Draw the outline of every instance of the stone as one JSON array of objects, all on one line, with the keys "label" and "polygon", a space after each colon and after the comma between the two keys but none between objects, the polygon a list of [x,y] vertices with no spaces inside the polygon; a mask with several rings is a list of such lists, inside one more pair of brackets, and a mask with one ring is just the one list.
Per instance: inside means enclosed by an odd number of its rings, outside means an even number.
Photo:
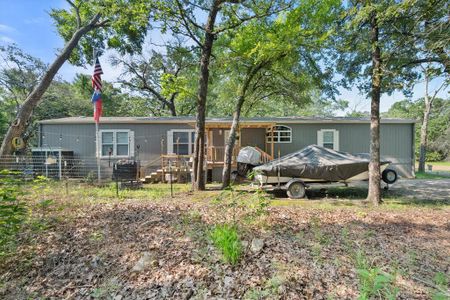
[{"label": "stone", "polygon": [[264,245],[264,240],[262,239],[255,239],[257,238],[253,239],[251,243],[251,247],[250,250],[255,253],[258,253],[263,249]]},{"label": "stone", "polygon": [[96,268],[101,264],[101,260],[99,256],[96,255],[92,258],[91,263],[92,267]]},{"label": "stone", "polygon": [[248,248],[249,242],[245,240],[244,239],[241,243],[241,245],[243,249],[247,249]]},{"label": "stone", "polygon": [[152,258],[149,252],[144,252],[141,257],[132,269],[132,272],[141,272],[145,270],[152,262]]},{"label": "stone", "polygon": [[233,283],[234,282],[234,278],[229,276],[225,276],[224,281],[224,286],[225,288],[229,288]]}]

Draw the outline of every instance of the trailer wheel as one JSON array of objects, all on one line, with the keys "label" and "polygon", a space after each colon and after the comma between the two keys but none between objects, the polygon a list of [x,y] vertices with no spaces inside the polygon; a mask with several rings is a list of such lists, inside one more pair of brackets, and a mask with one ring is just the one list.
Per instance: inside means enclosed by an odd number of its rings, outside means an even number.
[{"label": "trailer wheel", "polygon": [[385,169],[382,173],[382,179],[385,183],[390,184],[392,184],[396,182],[398,178],[398,176],[395,170],[389,169]]},{"label": "trailer wheel", "polygon": [[289,198],[294,199],[300,199],[305,197],[306,191],[305,185],[301,182],[294,182],[290,184],[287,190],[287,194]]}]

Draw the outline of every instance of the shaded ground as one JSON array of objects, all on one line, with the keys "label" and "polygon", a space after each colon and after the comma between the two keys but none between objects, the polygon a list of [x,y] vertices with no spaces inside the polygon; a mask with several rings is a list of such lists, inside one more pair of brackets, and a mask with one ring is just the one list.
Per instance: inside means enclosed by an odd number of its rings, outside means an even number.
[{"label": "shaded ground", "polygon": [[[406,191],[406,198],[395,198],[392,194],[383,208],[372,208],[356,197],[364,191],[357,188],[330,190],[327,194],[329,199],[293,201],[280,199],[271,201],[266,214],[244,219],[250,209],[241,207],[237,213],[214,201],[219,192],[215,191],[191,194],[178,190],[174,200],[167,196],[167,190],[147,200],[144,192],[130,193],[131,199],[124,195],[119,199],[112,198],[109,191],[95,194],[91,191],[81,192],[82,186],[71,192],[75,195],[58,198],[54,207],[43,217],[49,226],[41,232],[28,232],[19,237],[19,246],[15,255],[7,258],[0,266],[0,299],[53,298],[80,299],[240,299],[356,299],[361,292],[362,282],[357,268],[362,258],[371,270],[377,268],[392,275],[399,290],[398,299],[429,299],[441,291],[448,292],[448,286],[438,285],[435,279],[437,275],[448,279],[450,271],[450,206],[445,202],[433,202],[432,206],[422,206],[415,202],[399,207],[395,204],[407,202],[411,194],[422,197],[411,189],[428,190],[423,196],[429,196],[432,190],[448,188],[450,181],[437,183],[416,182],[419,187],[407,181],[399,183],[398,189]],[[230,221],[235,213],[244,247],[243,257],[235,267],[222,262],[220,253],[212,246],[207,233],[214,224]],[[149,255],[149,262],[144,270],[137,272],[131,270],[146,251]],[[251,251],[249,246],[254,238],[262,239],[265,246],[259,251]],[[48,196],[56,197],[56,193],[48,192]]]},{"label": "shaded ground", "polygon": [[450,201],[450,179],[428,180],[421,180],[418,179],[414,180],[400,180],[391,187],[392,191],[396,192],[400,194],[405,197],[412,199],[433,200],[445,200]]}]

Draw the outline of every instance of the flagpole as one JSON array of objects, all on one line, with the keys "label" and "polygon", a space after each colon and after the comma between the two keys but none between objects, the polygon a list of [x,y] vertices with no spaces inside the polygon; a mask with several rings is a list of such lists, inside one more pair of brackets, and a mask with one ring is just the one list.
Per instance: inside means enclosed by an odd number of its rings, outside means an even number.
[{"label": "flagpole", "polygon": [[96,142],[97,160],[97,165],[98,181],[99,185],[101,182],[101,175],[100,160],[100,156],[101,154],[99,146],[99,126],[98,122],[95,122],[96,132]]},{"label": "flagpole", "polygon": [[[96,148],[97,172],[98,184],[102,183],[101,182],[101,176],[100,157],[101,153],[99,143],[99,137],[100,139],[99,132],[99,122],[95,120],[94,119],[95,124]],[[95,69],[96,55],[96,51],[94,46],[93,51],[93,63]],[[94,101],[93,106],[93,111],[95,117],[96,109],[96,105]]]}]

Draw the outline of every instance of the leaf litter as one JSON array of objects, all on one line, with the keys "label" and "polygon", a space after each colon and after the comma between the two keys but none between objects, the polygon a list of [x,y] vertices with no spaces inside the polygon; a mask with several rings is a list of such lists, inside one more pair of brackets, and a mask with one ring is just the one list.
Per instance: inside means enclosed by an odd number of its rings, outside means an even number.
[{"label": "leaf litter", "polygon": [[[212,203],[209,196],[199,200],[195,194],[178,193],[176,197],[151,201],[129,199],[107,203],[86,203],[74,206],[66,205],[60,210],[52,211],[57,222],[48,229],[34,235],[20,237],[16,254],[0,264],[0,298],[6,299],[46,298],[85,299],[329,299],[358,299],[360,286],[355,259],[362,254],[370,265],[395,276],[395,284],[399,288],[398,299],[430,299],[433,293],[432,279],[437,274],[450,275],[450,210],[446,207],[440,209],[416,208],[398,210],[361,208],[323,208],[292,206],[271,206],[262,221],[240,225],[244,248],[240,261],[234,266],[224,263],[208,237],[208,228],[225,219],[224,212]],[[264,247],[252,252],[250,246],[255,239]]]}]

